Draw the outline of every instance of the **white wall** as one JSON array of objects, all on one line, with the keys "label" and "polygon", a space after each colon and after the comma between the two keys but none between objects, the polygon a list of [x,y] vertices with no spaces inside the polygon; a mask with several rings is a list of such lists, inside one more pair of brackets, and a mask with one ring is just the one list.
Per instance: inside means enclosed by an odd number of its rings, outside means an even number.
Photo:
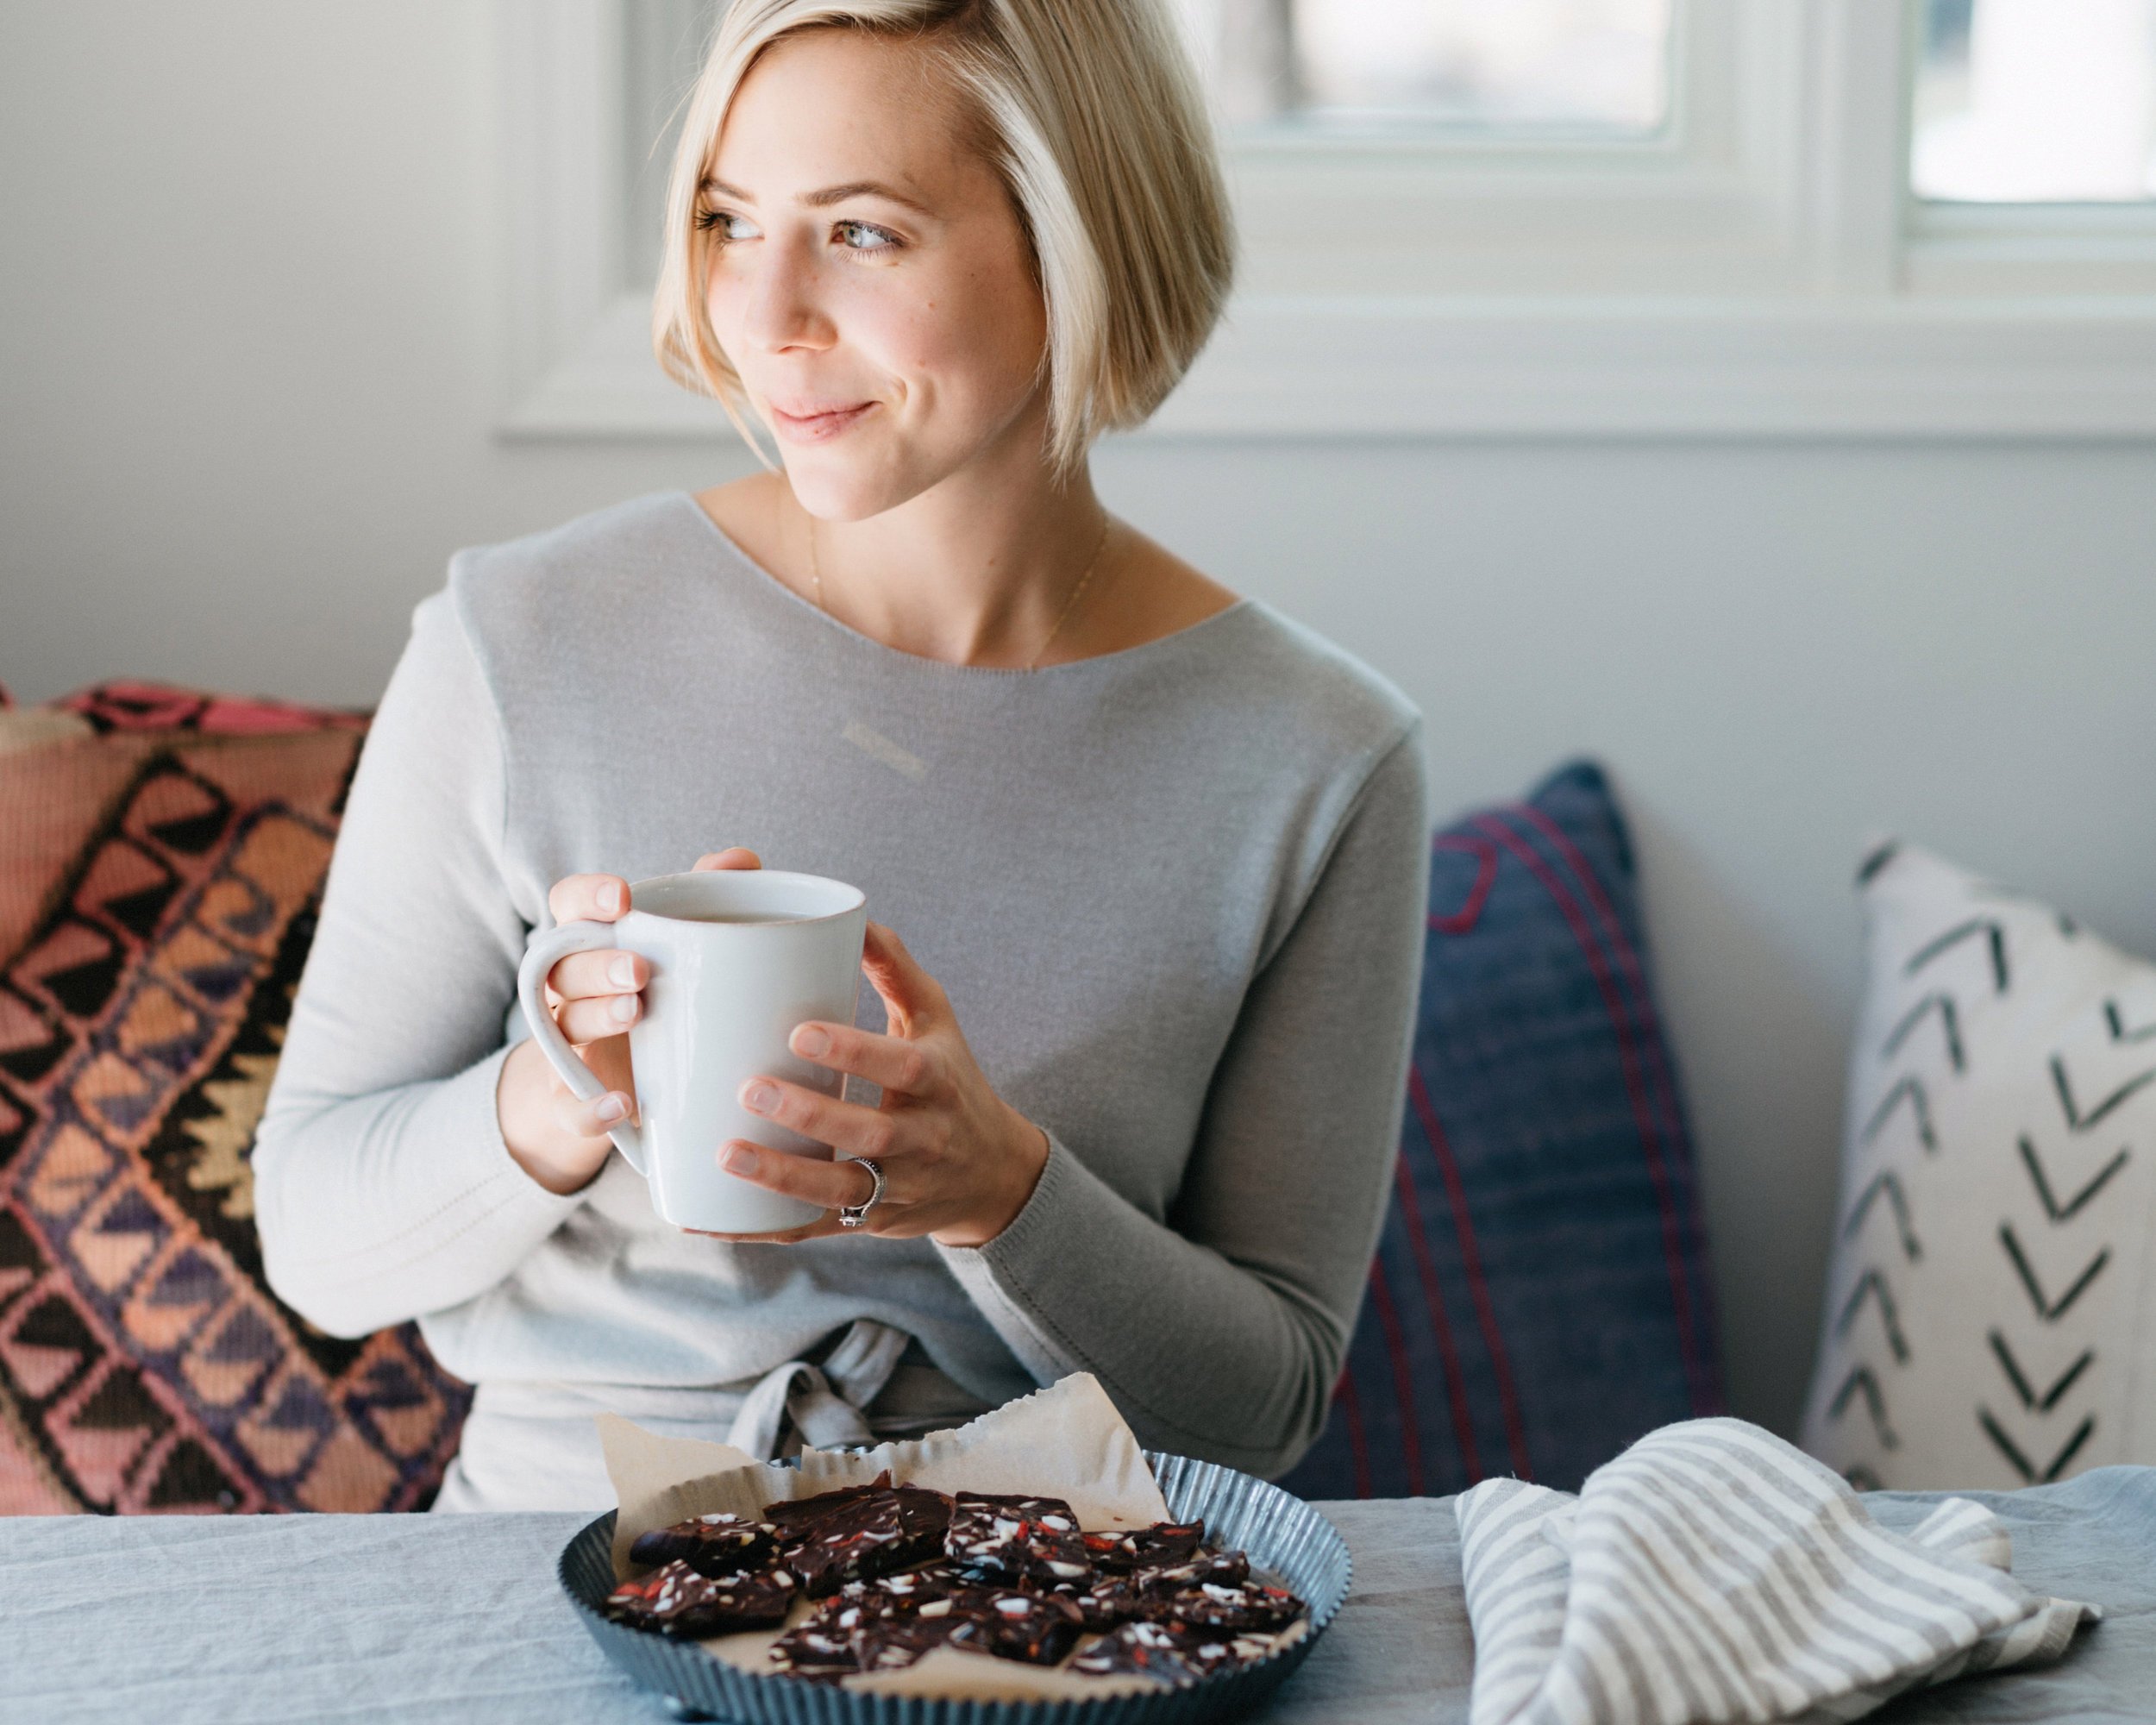
[{"label": "white wall", "polygon": [[[1832,1201],[1842,1060],[1858,962],[1848,876],[1863,834],[1893,829],[2047,895],[2122,942],[2156,952],[2156,730],[2148,649],[2156,637],[2156,450],[2146,445],[1206,443],[1129,441],[1098,463],[1111,504],[1220,577],[1306,619],[1394,676],[1427,714],[1440,807],[1514,793],[1564,755],[1592,750],[1614,768],[1640,836],[1652,939],[1696,1120],[1739,1412],[1789,1428],[1808,1370]],[[0,681],[28,699],[116,674],[354,703],[371,702],[451,549],[528,530],[642,490],[705,485],[742,462],[716,445],[500,445],[490,435],[494,304],[489,36],[479,0],[380,0],[337,6],[205,3],[0,7]]]}]

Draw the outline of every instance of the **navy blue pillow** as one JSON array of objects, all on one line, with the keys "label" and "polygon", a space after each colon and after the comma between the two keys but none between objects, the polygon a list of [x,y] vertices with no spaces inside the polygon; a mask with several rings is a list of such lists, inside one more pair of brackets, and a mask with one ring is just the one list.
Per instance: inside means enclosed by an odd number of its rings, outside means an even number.
[{"label": "navy blue pillow", "polygon": [[1629,837],[1601,768],[1579,762],[1557,771],[1526,801],[1475,812],[1436,835],[1420,1014],[1394,1197],[1327,1427],[1312,1452],[1281,1483],[1306,1497],[1451,1494],[1489,1476],[1514,1475],[1564,1490],[1656,1426],[1722,1411],[1722,1374],[1685,1115],[1647,973]]}]

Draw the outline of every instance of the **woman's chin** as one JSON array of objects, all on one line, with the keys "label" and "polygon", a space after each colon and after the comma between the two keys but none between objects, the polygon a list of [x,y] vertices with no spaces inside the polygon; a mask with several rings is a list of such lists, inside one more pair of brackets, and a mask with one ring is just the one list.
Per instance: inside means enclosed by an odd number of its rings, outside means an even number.
[{"label": "woman's chin", "polygon": [[785,463],[786,474],[797,502],[809,515],[828,522],[853,522],[879,515],[908,500],[924,487],[895,480],[893,462],[830,457],[837,452],[818,451],[812,455],[789,449]]}]

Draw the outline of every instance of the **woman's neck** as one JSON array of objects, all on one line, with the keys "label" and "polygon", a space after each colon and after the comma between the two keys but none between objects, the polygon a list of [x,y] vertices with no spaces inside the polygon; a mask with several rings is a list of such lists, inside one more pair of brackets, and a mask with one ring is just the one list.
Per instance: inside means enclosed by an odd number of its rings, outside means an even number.
[{"label": "woman's neck", "polygon": [[859,521],[819,520],[803,509],[781,476],[772,476],[778,543],[791,549],[787,574],[806,573],[809,596],[848,626],[901,651],[968,667],[1022,667],[1033,662],[1046,647],[1062,648],[1079,621],[1070,599],[1097,598],[1107,583],[1118,544],[1090,481],[1083,469],[1066,485],[993,485],[957,475],[889,511]]},{"label": "woman's neck", "polygon": [[852,630],[899,650],[951,664],[987,668],[1048,666],[1121,650],[1195,624],[1235,602],[1235,595],[1120,521],[1100,540],[1103,509],[1085,471],[1062,488],[1024,474],[960,485],[950,480],[896,508],[856,522],[813,519],[797,500],[784,474],[761,473],[697,493],[699,505],[754,561],[813,604],[820,582],[823,606]]}]

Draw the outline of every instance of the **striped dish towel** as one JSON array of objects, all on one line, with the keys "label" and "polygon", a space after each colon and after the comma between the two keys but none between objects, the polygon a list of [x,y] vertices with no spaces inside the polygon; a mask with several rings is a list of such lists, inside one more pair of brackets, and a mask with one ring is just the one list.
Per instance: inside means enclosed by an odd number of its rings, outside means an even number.
[{"label": "striped dish towel", "polygon": [[1906,1536],[1880,1527],[1842,1477],[1771,1433],[1739,1420],[1687,1421],[1654,1432],[1589,1477],[1577,1497],[1508,1478],[1484,1482],[1456,1499],[1466,1597],[1476,1649],[1470,1725],[1694,1725],[1694,1722],[1851,1721],[1903,1690],[1964,1674],[2056,1659],[2099,1607],[2040,1596],[2012,1577],[2010,1540],[1993,1513],[1968,1499],[1949,1498]]}]

